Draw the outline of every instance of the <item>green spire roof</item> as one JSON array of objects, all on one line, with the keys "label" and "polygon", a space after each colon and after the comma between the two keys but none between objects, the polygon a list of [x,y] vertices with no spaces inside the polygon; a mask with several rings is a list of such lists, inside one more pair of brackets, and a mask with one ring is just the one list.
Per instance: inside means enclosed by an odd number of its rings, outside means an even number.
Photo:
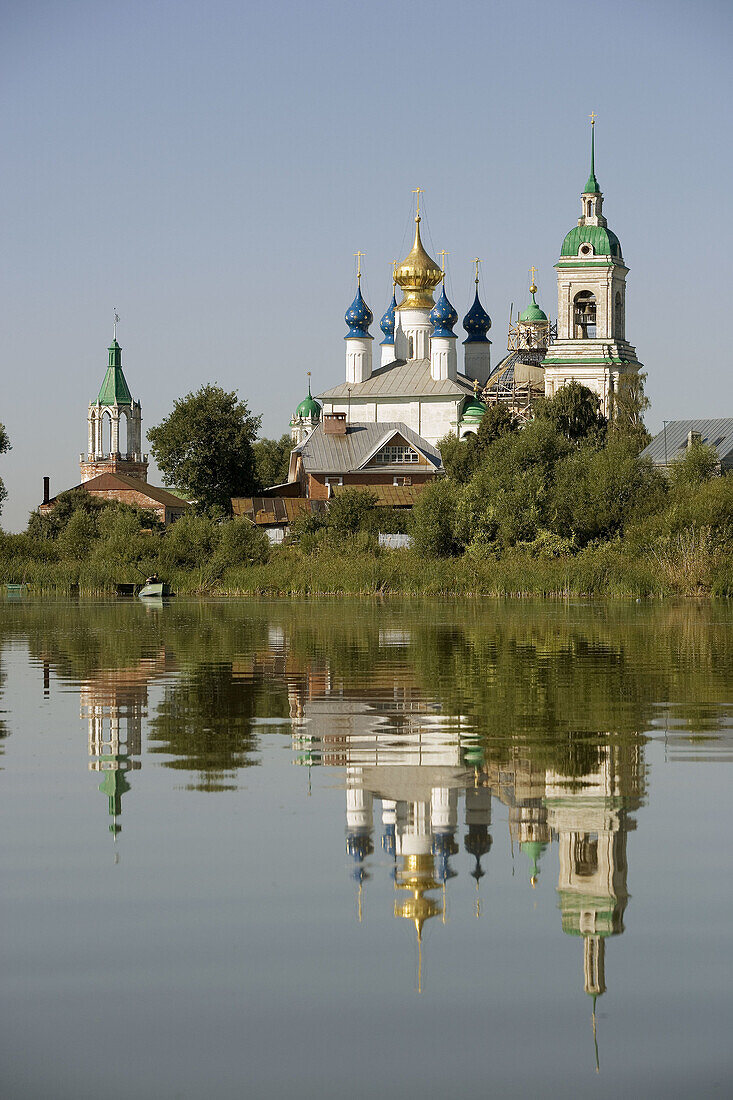
[{"label": "green spire roof", "polygon": [[320,419],[322,409],[320,405],[312,396],[311,391],[310,377],[309,375],[308,390],[308,395],[298,406],[296,410],[295,416],[304,418],[311,417],[314,419]]},{"label": "green spire roof", "polygon": [[532,296],[532,301],[528,308],[520,314],[519,321],[527,323],[536,322],[547,321],[547,317],[543,310],[536,304],[535,295],[533,291]]},{"label": "green spire roof", "polygon": [[97,403],[105,406],[122,405],[133,405],[131,394],[123,373],[121,363],[121,348],[115,337],[108,350],[109,354],[108,368],[97,398]]},{"label": "green spire roof", "polygon": [[591,152],[590,173],[584,189],[584,193],[591,193],[600,194],[600,189],[595,175],[594,166],[594,121],[592,121],[591,128],[592,135]]}]

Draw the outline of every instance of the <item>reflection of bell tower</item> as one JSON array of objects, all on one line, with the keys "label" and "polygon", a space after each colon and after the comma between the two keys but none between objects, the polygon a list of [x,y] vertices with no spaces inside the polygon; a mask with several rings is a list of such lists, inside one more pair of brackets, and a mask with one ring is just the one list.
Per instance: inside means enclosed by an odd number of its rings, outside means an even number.
[{"label": "reflection of bell tower", "polygon": [[476,883],[476,918],[480,916],[480,909],[478,895],[479,882],[485,873],[481,865],[481,858],[491,849],[492,839],[489,833],[489,827],[491,823],[491,789],[485,785],[466,789],[465,800],[465,818],[468,831],[464,840],[465,850],[475,858],[475,866],[470,872]]},{"label": "reflection of bell tower", "polygon": [[122,796],[130,789],[125,773],[140,768],[141,743],[142,718],[146,711],[147,701],[147,684],[115,682],[113,674],[109,678],[89,681],[80,690],[80,717],[88,721],[88,748],[90,759],[89,770],[104,773],[99,790],[108,797],[110,822],[109,830],[115,837],[122,830],[118,820],[122,811]]},{"label": "reflection of bell tower", "polygon": [[546,797],[549,823],[558,836],[560,871],[557,891],[563,932],[583,938],[584,989],[593,999],[593,1022],[595,1035],[595,999],[605,992],[605,940],[624,931],[623,918],[628,899],[626,842],[628,831],[636,825],[626,814],[639,805],[641,770],[634,749],[625,761],[619,748],[599,745],[597,769],[580,777],[570,777],[548,772]]}]

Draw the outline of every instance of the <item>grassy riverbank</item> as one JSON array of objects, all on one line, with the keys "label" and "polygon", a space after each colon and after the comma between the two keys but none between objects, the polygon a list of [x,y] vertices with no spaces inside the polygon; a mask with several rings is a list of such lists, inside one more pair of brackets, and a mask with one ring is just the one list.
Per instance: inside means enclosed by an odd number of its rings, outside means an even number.
[{"label": "grassy riverbank", "polygon": [[[414,551],[393,551],[367,547],[363,538],[347,539],[339,550],[324,548],[317,553],[305,554],[296,547],[274,549],[265,561],[220,568],[214,559],[203,565],[170,566],[163,574],[178,594],[299,596],[308,595],[369,595],[605,597],[733,596],[733,564],[730,554],[714,544],[709,532],[689,530],[671,538],[665,546],[635,551],[621,542],[586,548],[578,553],[549,557],[516,548],[497,558],[465,555],[451,558],[428,558]],[[143,573],[129,563],[98,560],[41,561],[4,555],[0,560],[0,582],[25,582],[30,592],[93,595],[113,593],[120,583],[139,583]],[[152,558],[147,564],[151,572],[161,566]]]}]

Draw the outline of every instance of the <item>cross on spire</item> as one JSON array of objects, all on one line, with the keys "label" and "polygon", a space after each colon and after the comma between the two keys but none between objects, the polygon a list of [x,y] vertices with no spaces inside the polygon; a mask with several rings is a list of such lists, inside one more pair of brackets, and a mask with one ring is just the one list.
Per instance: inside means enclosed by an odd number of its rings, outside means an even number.
[{"label": "cross on spire", "polygon": [[442,257],[442,271],[443,279],[445,279],[445,271],[446,267],[445,262],[445,257],[450,254],[450,253],[445,250],[441,250],[438,254]]},{"label": "cross on spire", "polygon": [[357,258],[357,276],[358,284],[360,287],[361,271],[361,258],[366,255],[360,250],[353,255]]},{"label": "cross on spire", "polygon": [[479,283],[479,268],[480,260],[477,256],[473,261],[475,265],[475,281],[477,288]]},{"label": "cross on spire", "polygon": [[535,274],[537,269],[532,265],[530,269],[531,279],[530,291],[533,295],[536,293],[537,289],[535,282]]},{"label": "cross on spire", "polygon": [[597,117],[596,113],[593,110],[589,116],[591,121],[591,126],[595,126],[595,121]]},{"label": "cross on spire", "polygon": [[114,307],[114,314],[113,335],[113,339],[117,340],[116,339],[116,327],[120,320],[120,317],[116,310],[116,307]]},{"label": "cross on spire", "polygon": [[396,275],[397,261],[392,260],[393,274],[393,287],[395,287],[397,282],[396,277]]},{"label": "cross on spire", "polygon": [[424,194],[424,190],[419,187],[416,189],[414,189],[412,193],[416,194],[417,198],[417,205],[416,216],[419,220],[420,216],[420,195]]}]

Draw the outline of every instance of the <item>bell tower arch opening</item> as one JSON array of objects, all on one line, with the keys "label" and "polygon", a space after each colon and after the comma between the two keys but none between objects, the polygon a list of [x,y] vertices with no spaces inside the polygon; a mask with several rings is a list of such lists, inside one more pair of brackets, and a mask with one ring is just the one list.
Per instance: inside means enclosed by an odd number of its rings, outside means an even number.
[{"label": "bell tower arch opening", "polygon": [[578,339],[596,339],[596,320],[597,314],[596,299],[593,293],[587,290],[578,292],[573,299],[573,338]]}]

